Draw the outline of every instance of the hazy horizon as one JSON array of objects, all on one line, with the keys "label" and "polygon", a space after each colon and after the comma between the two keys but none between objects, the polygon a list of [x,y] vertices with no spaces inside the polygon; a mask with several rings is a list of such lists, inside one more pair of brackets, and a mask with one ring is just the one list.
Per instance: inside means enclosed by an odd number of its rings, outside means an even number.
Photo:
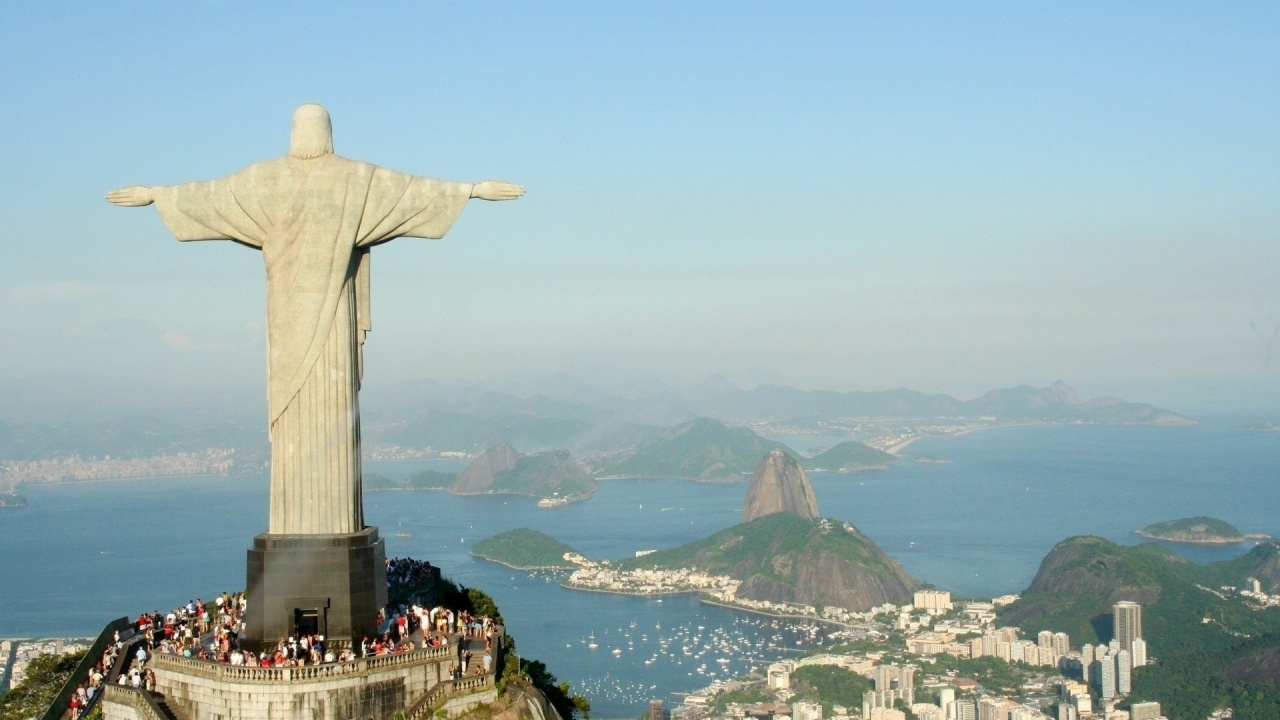
[{"label": "hazy horizon", "polygon": [[714,373],[811,389],[876,391],[902,387],[968,399],[995,388],[1065,382],[1085,397],[1116,396],[1188,414],[1238,413],[1280,420],[1280,90],[1280,7],[1271,4],[1123,6],[1039,5],[909,6],[711,3],[688,7],[278,4],[143,4],[118,7],[72,4],[8,5],[0,8],[0,88],[7,100],[0,191],[6,271],[0,285],[0,416],[98,414],[104,404],[263,406],[264,271],[259,253],[231,243],[177,243],[151,208],[120,210],[102,199],[109,188],[206,180],[285,153],[293,107],[314,100],[332,112],[337,153],[406,172],[463,181],[497,177],[525,184],[529,194],[515,203],[473,203],[442,242],[400,238],[372,252],[373,330],[365,347],[367,389],[435,378],[473,382],[547,377],[700,379]]}]

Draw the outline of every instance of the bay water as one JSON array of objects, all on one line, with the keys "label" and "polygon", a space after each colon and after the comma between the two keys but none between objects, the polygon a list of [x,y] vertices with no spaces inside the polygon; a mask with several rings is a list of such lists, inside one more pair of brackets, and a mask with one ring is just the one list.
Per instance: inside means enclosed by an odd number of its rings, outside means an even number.
[{"label": "bay water", "polygon": [[[1140,541],[1133,530],[1161,520],[1204,514],[1229,521],[1244,531],[1280,535],[1280,433],[1236,431],[1230,421],[1208,421],[1193,427],[1026,426],[987,429],[962,436],[923,438],[903,451],[904,461],[886,470],[811,476],[822,515],[854,523],[916,577],[957,593],[984,596],[1020,591],[1029,584],[1042,557],[1063,537],[1092,533],[1125,545]],[[537,658],[593,701],[593,717],[637,717],[653,697],[671,702],[717,678],[739,674],[772,658],[794,655],[822,637],[799,624],[699,604],[694,597],[641,598],[566,590],[550,574],[520,572],[470,557],[475,541],[518,526],[540,529],[595,559],[620,558],[696,540],[738,522],[747,484],[700,484],[675,480],[608,480],[592,500],[546,511],[531,498],[499,495],[461,497],[439,491],[367,493],[366,520],[380,527],[390,555],[430,560],[458,583],[482,588],[496,599],[523,657]],[[244,587],[246,548],[266,524],[266,477],[125,480],[26,487],[27,507],[0,510],[0,637],[87,636],[110,620]],[[425,467],[456,472],[465,460],[410,460],[366,463],[366,470],[398,479]],[[1253,547],[1246,543],[1227,547],[1170,546],[1197,563],[1229,558]],[[803,451],[821,438],[778,438]],[[945,464],[913,463],[910,456],[943,457]]]}]

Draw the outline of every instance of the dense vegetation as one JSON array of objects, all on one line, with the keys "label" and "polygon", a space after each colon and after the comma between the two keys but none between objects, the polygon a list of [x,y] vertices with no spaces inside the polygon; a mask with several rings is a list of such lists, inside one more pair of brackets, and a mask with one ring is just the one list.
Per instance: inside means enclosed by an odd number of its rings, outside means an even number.
[{"label": "dense vegetation", "polygon": [[1133,676],[1133,691],[1131,697],[1134,701],[1155,700],[1160,702],[1165,715],[1171,718],[1203,718],[1219,707],[1233,707],[1237,718],[1280,718],[1280,664],[1275,657],[1280,643],[1280,634],[1267,634],[1215,649],[1195,648],[1162,657],[1157,665],[1137,669]]},{"label": "dense vegetation", "polygon": [[803,461],[803,466],[808,470],[815,471],[822,470],[838,472],[850,472],[858,470],[883,467],[898,462],[897,456],[870,447],[860,442],[852,441],[839,444],[813,457]]},{"label": "dense vegetation", "polygon": [[1242,532],[1230,523],[1210,517],[1198,516],[1194,517],[1172,520],[1156,523],[1143,528],[1136,532],[1145,537],[1180,542],[1203,542],[1207,543],[1224,542],[1239,542],[1245,540]]},{"label": "dense vegetation", "polygon": [[502,533],[476,543],[471,551],[474,556],[504,564],[514,568],[525,570],[539,568],[573,568],[573,564],[563,558],[566,553],[577,553],[574,549],[541,532],[527,528],[521,528]]},{"label": "dense vegetation", "polygon": [[632,454],[607,464],[600,474],[634,477],[686,478],[705,480],[737,479],[754,468],[764,456],[775,449],[791,452],[784,444],[768,440],[745,428],[731,428],[714,419],[701,418],[662,431],[641,442]]},{"label": "dense vegetation", "polygon": [[[515,638],[508,633],[504,638],[504,644],[499,681],[500,686],[512,681],[530,684],[543,693],[565,720],[589,720],[590,704],[586,698],[573,694],[568,683],[560,682],[541,661],[519,658]],[[505,626],[505,622],[494,599],[481,589],[462,586],[447,578],[434,583],[393,587],[391,603],[417,602],[430,605],[439,604],[492,618],[496,624]],[[10,720],[6,716],[0,720]]]},{"label": "dense vegetation", "polygon": [[791,676],[792,688],[801,699],[821,702],[824,717],[831,717],[833,705],[841,705],[853,711],[861,707],[863,694],[874,689],[870,680],[843,667],[827,665],[809,665],[798,668]]},{"label": "dense vegetation", "polygon": [[0,697],[0,720],[27,720],[44,712],[70,678],[76,667],[87,651],[59,655],[42,655],[35,658],[27,667],[26,676],[22,682]]},{"label": "dense vegetation", "polygon": [[839,606],[860,610],[887,601],[902,603],[910,599],[910,590],[919,585],[873,542],[849,524],[827,519],[808,520],[789,513],[775,513],[721,531],[705,539],[638,558],[630,558],[617,562],[622,569],[655,568],[670,569],[694,567],[716,574],[724,574],[744,581],[738,593],[742,597]]},{"label": "dense vegetation", "polygon": [[[1220,568],[1191,564],[1165,548],[1155,544],[1123,547],[1097,537],[1077,537],[1064,540],[1049,553],[1022,599],[1002,610],[1002,620],[1032,634],[1043,629],[1066,631],[1076,643],[1107,642],[1112,638],[1112,605],[1121,599],[1142,603],[1144,635],[1154,655],[1184,649],[1221,647],[1242,636],[1252,636],[1280,629],[1280,609],[1252,610],[1239,598],[1222,597],[1216,589],[1224,575]],[[1231,564],[1232,569],[1252,575],[1245,561]],[[1251,554],[1247,557],[1257,561],[1264,553]],[[1243,585],[1243,574],[1230,584]]]},{"label": "dense vegetation", "polygon": [[363,473],[361,480],[362,491],[374,491],[398,489],[402,489],[402,485],[382,475],[374,473]]},{"label": "dense vegetation", "polygon": [[1232,596],[1218,589],[1221,584],[1241,586],[1245,576],[1264,577],[1273,569],[1277,554],[1275,544],[1264,544],[1247,555],[1228,562],[1200,566],[1186,561],[1156,543],[1124,548],[1097,537],[1075,537],[1060,542],[1043,561],[1036,578],[1020,600],[1001,611],[1002,624],[1018,625],[1030,636],[1043,629],[1069,632],[1074,644],[1109,641],[1113,637],[1112,606],[1118,600],[1135,600],[1143,605],[1143,635],[1155,664],[1134,671],[1134,699],[1158,700],[1171,718],[1204,718],[1213,707],[1232,705],[1239,717],[1280,717],[1280,661],[1275,653],[1280,644],[1280,608],[1254,609],[1238,596]]},{"label": "dense vegetation", "polygon": [[498,472],[490,489],[494,491],[527,494],[541,497],[582,495],[593,492],[597,487],[595,481],[584,467],[574,459],[567,450],[557,450],[529,455],[519,455],[515,468]]}]

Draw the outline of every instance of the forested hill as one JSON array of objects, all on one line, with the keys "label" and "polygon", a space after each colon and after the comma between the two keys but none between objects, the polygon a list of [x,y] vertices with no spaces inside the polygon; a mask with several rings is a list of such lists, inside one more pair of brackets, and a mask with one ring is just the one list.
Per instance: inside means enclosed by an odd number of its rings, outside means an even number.
[{"label": "forested hill", "polygon": [[737,480],[754,468],[764,456],[775,450],[793,452],[782,443],[765,439],[747,428],[729,427],[715,419],[701,418],[659,432],[640,442],[633,452],[606,464],[598,474],[602,475],[636,477],[686,478],[701,480]]},{"label": "forested hill", "polygon": [[816,605],[828,604],[861,611],[887,602],[897,604],[909,602],[919,583],[853,525],[830,519],[806,519],[782,511],[729,528],[702,540],[617,563],[621,569],[657,568],[672,569],[695,567],[713,574],[724,574],[743,581],[737,595],[748,599]]},{"label": "forested hill", "polygon": [[1142,604],[1143,635],[1155,664],[1134,670],[1134,700],[1159,700],[1169,717],[1206,717],[1215,707],[1235,706],[1239,717],[1273,717],[1242,712],[1240,708],[1280,707],[1280,608],[1260,609],[1238,594],[1220,589],[1222,585],[1241,587],[1246,577],[1254,576],[1274,588],[1278,551],[1270,542],[1235,560],[1202,566],[1189,562],[1155,542],[1126,548],[1097,537],[1085,536],[1064,539],[1048,554],[1021,599],[1001,611],[1000,624],[1019,626],[1028,636],[1045,629],[1069,633],[1074,644],[1107,642],[1114,636],[1112,604],[1123,599]]}]

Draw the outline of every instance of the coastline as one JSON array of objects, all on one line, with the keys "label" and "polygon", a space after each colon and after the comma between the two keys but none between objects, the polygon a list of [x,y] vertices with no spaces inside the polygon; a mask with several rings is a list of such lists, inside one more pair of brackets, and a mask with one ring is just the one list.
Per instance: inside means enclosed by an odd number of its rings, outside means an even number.
[{"label": "coastline", "polygon": [[705,604],[737,611],[781,619],[800,621],[807,621],[831,625],[843,629],[852,629],[856,626],[829,619],[815,616],[775,613],[736,605],[713,600],[704,595],[699,598],[700,602]]},{"label": "coastline", "polygon": [[648,593],[640,593],[617,590],[592,588],[570,585],[563,582],[560,586],[568,589],[580,591],[637,597],[662,597],[691,594],[702,594],[697,590],[682,590],[664,591]]},{"label": "coastline", "polygon": [[1146,533],[1139,529],[1135,534],[1141,537],[1152,540],[1189,545],[1222,546],[1239,544],[1248,541],[1249,538],[1242,536],[1235,538],[1182,539],[1162,536]]},{"label": "coastline", "polygon": [[885,450],[889,454],[897,455],[902,451],[918,440],[927,437],[959,437],[983,430],[1002,428],[1020,427],[1044,425],[1072,424],[1070,423],[1020,422],[1018,423],[1002,423],[987,425],[977,425],[963,428],[958,431],[933,434],[919,434],[909,437]]},{"label": "coastline", "polygon": [[696,594],[700,603],[736,611],[780,619],[796,621],[806,621],[820,623],[843,629],[851,629],[855,626],[826,618],[816,616],[797,614],[786,614],[767,611],[715,600],[699,590],[679,590],[644,593],[582,587],[562,583],[561,587],[573,590],[644,598],[649,597],[663,597],[681,595]]},{"label": "coastline", "polygon": [[84,484],[133,480],[142,480],[146,481],[159,480],[204,479],[223,479],[247,477],[253,477],[253,474],[230,474],[194,473],[178,475],[169,474],[165,475],[154,475],[103,477],[79,479],[68,479],[53,481],[45,481],[41,482],[26,480],[17,481],[25,487],[37,487],[76,484]]},{"label": "coastline", "polygon": [[543,566],[521,567],[509,564],[505,562],[472,552],[471,557],[494,563],[515,570],[526,572],[530,572],[540,570],[559,570],[570,571],[575,567],[557,566]]}]

